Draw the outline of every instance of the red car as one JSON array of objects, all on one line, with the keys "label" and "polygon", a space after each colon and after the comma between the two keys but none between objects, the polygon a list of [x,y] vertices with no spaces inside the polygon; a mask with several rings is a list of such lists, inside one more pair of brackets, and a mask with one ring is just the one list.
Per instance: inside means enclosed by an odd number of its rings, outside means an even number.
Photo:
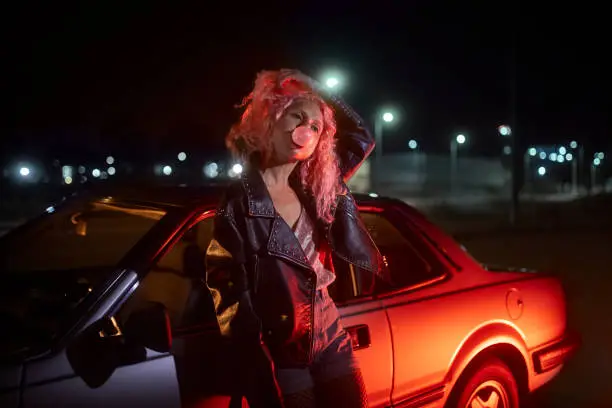
[{"label": "red car", "polygon": [[[203,258],[212,234],[214,210],[221,190],[214,188],[116,190],[108,194],[79,197],[48,209],[47,213],[0,238],[0,267],[3,274],[1,318],[3,330],[0,406],[10,408],[89,406],[114,406],[215,407],[228,406],[231,374],[224,375],[224,341],[220,338],[208,290],[202,281],[205,274]],[[363,220],[384,257],[394,285],[378,287],[374,296],[359,294],[351,279],[354,267],[337,258],[335,266],[339,277],[331,290],[341,311],[343,323],[352,335],[372,407],[516,408],[534,390],[553,379],[579,344],[566,327],[566,305],[562,286],[554,276],[531,271],[489,268],[476,261],[457,243],[410,206],[397,200],[357,195]]]}]

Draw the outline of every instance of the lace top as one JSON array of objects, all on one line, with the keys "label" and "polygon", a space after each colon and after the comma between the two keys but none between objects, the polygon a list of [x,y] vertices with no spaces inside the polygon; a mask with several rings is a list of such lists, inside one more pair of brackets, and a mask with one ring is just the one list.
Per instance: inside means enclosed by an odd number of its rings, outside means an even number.
[{"label": "lace top", "polygon": [[306,212],[303,207],[294,227],[294,232],[307,258],[315,271],[317,278],[317,290],[328,287],[335,279],[335,275],[332,269],[328,250],[323,246],[319,244],[317,230],[307,212]]}]

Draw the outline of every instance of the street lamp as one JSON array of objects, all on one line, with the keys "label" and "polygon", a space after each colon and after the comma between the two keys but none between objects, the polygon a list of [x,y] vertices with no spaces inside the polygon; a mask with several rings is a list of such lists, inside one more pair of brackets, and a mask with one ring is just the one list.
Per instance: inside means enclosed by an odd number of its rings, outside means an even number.
[{"label": "street lamp", "polygon": [[333,91],[337,91],[345,85],[346,81],[343,75],[336,71],[327,71],[321,78],[321,82],[328,89]]},{"label": "street lamp", "polygon": [[500,135],[506,137],[511,135],[512,133],[510,126],[506,125],[502,125],[498,127],[498,131]]},{"label": "street lamp", "polygon": [[463,144],[468,140],[464,134],[458,134],[456,137],[451,139],[450,146],[450,178],[451,192],[455,190],[456,177],[457,169],[457,154],[458,146]]},{"label": "street lamp", "polygon": [[594,154],[594,158],[590,167],[591,183],[591,187],[590,189],[593,193],[596,182],[597,170],[597,169],[602,163],[606,155],[602,152],[598,152]]},{"label": "street lamp", "polygon": [[385,125],[393,122],[396,120],[395,116],[390,110],[384,110],[378,113],[375,117],[374,124],[374,131],[375,141],[376,145],[374,153],[375,153],[374,159],[375,159],[374,165],[375,183],[378,188],[380,181],[382,153],[383,153],[383,130]]},{"label": "street lamp", "polygon": [[332,89],[338,86],[340,82],[337,77],[331,77],[326,79],[325,84],[328,88]]},{"label": "street lamp", "polygon": [[[579,178],[582,179],[582,177],[579,177],[579,168],[584,165],[584,145],[579,145],[577,141],[573,140],[569,144],[570,149],[574,150],[578,150],[578,155],[575,157],[574,153],[569,152],[565,154],[567,160],[572,162],[572,190],[573,194],[578,194],[578,188]],[[558,150],[561,152],[561,149]]]}]

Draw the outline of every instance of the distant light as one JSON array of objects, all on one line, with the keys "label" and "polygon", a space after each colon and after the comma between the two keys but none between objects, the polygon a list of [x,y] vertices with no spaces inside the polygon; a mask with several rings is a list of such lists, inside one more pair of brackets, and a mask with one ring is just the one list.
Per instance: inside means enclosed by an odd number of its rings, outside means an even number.
[{"label": "distant light", "polygon": [[236,174],[241,174],[243,170],[243,166],[239,163],[237,163],[232,166],[232,171]]},{"label": "distant light", "polygon": [[203,170],[205,175],[209,178],[214,178],[218,176],[219,172],[218,164],[214,162],[208,163],[210,164],[205,165]]},{"label": "distant light", "polygon": [[556,161],[557,159],[557,153],[553,152],[554,153],[550,153],[549,158],[550,161]]},{"label": "distant light", "polygon": [[63,178],[68,177],[72,177],[74,174],[74,167],[69,165],[65,165],[63,166],[62,167],[62,176]]},{"label": "distant light", "polygon": [[538,169],[538,175],[543,176],[545,175],[547,171],[545,167],[544,166],[540,166]]},{"label": "distant light", "polygon": [[565,155],[565,159],[568,161],[572,161],[573,159],[573,155],[572,153],[568,153]]},{"label": "distant light", "polygon": [[68,176],[64,178],[64,183],[68,185],[71,184],[72,184],[73,180],[72,177]]},{"label": "distant light", "polygon": [[96,178],[100,177],[101,173],[101,172],[98,168],[92,170],[92,175],[95,179]]},{"label": "distant light", "polygon": [[557,155],[557,162],[559,163],[563,163],[565,161],[565,157],[561,154]]},{"label": "distant light", "polygon": [[115,175],[116,171],[115,167],[110,166],[107,170],[109,176],[110,175]]},{"label": "distant light", "polygon": [[537,152],[537,149],[533,147],[528,149],[528,154],[533,157],[536,156]]},{"label": "distant light", "polygon": [[172,167],[168,165],[165,165],[162,169],[162,173],[167,176],[171,175],[172,173]]},{"label": "distant light", "polygon": [[562,147],[559,147],[558,152],[559,150],[559,154],[564,155],[568,152],[567,151],[565,147],[564,146],[560,146]]},{"label": "distant light", "polygon": [[466,138],[465,135],[461,134],[458,134],[456,138],[457,143],[462,144],[464,144],[466,142]]},{"label": "distant light", "polygon": [[106,159],[106,163],[109,165],[112,165],[113,164],[115,160],[113,156],[108,156]]},{"label": "distant light", "polygon": [[598,152],[596,156],[598,159],[603,160],[604,160],[605,156],[606,155],[602,152]]},{"label": "distant light", "polygon": [[383,121],[387,122],[388,123],[392,122],[394,120],[394,116],[393,114],[389,112],[384,112],[382,116]]},{"label": "distant light", "polygon": [[418,142],[415,140],[413,139],[408,142],[408,146],[409,148],[414,150],[415,149],[418,147]]},{"label": "distant light", "polygon": [[83,166],[82,165],[78,166],[78,173],[81,174],[85,174],[86,170],[87,169]]},{"label": "distant light", "polygon": [[181,162],[186,160],[187,156],[188,155],[184,152],[180,152],[177,157],[180,162],[181,160]]},{"label": "distant light", "polygon": [[504,154],[506,155],[510,155],[512,152],[512,148],[509,146],[504,146],[503,151]]},{"label": "distant light", "polygon": [[30,175],[31,172],[29,168],[27,167],[21,167],[19,171],[19,173],[22,177],[26,177]]},{"label": "distant light", "polygon": [[507,136],[511,135],[511,129],[509,126],[505,125],[502,125],[498,127],[498,130],[501,136]]},{"label": "distant light", "polygon": [[599,158],[595,158],[593,161],[594,166],[599,166],[601,163],[601,159]]},{"label": "distant light", "polygon": [[576,149],[578,145],[576,141],[571,141],[570,144],[570,148],[575,149]]},{"label": "distant light", "polygon": [[340,82],[337,77],[329,77],[325,82],[325,83],[327,87],[332,89],[338,86]]},{"label": "distant light", "polygon": [[547,156],[545,152],[540,152],[539,155],[540,159],[545,160]]},{"label": "distant light", "polygon": [[48,207],[44,210],[48,213],[53,213],[55,212],[55,208],[54,206],[50,206]]}]

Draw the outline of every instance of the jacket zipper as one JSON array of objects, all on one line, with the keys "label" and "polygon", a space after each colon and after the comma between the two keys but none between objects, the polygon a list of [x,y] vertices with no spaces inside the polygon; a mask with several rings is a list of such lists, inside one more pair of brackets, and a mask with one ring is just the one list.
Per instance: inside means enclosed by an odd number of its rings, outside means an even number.
[{"label": "jacket zipper", "polygon": [[257,294],[258,289],[260,282],[260,275],[258,265],[258,256],[254,254],[254,274],[253,293]]},{"label": "jacket zipper", "polygon": [[309,332],[310,339],[309,350],[308,357],[308,361],[310,365],[313,361],[314,345],[314,332],[315,308],[316,286],[316,273],[312,272],[315,276],[311,279],[314,279],[314,283],[311,292],[311,305],[310,328]]}]

